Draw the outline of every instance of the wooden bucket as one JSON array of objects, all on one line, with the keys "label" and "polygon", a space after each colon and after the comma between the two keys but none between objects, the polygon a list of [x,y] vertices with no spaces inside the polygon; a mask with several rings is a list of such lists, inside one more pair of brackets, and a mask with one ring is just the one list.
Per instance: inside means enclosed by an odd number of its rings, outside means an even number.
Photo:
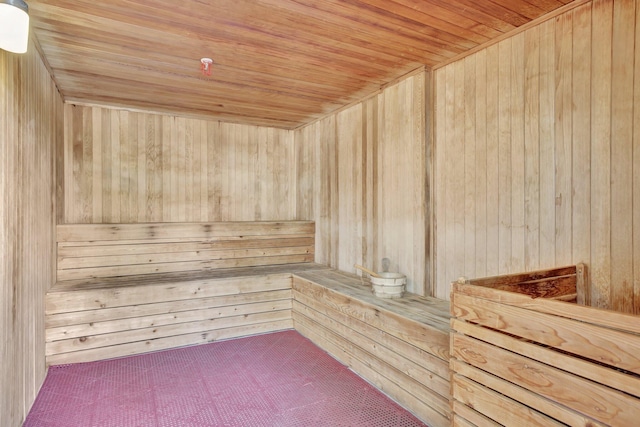
[{"label": "wooden bucket", "polygon": [[400,273],[382,272],[377,273],[380,277],[371,276],[371,281],[374,295],[381,298],[401,298],[405,292],[406,280],[406,276]]}]

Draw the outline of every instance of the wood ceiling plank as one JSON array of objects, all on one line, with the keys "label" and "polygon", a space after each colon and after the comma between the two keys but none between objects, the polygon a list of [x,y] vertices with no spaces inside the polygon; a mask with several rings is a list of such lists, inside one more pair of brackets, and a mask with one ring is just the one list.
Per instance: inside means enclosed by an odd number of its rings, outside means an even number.
[{"label": "wood ceiling plank", "polygon": [[410,22],[420,24],[437,31],[437,38],[445,40],[460,38],[467,41],[461,46],[468,48],[473,47],[486,41],[490,38],[482,34],[469,30],[465,24],[466,19],[456,14],[450,13],[433,5],[423,5],[423,7],[409,7],[401,2],[386,0],[352,0],[362,5],[361,7],[365,10],[370,9],[376,11],[383,17],[387,19],[394,17],[401,19],[405,25]]},{"label": "wood ceiling plank", "polygon": [[486,13],[481,9],[481,3],[476,1],[456,0],[430,0],[426,2],[423,0],[400,0],[410,7],[428,7],[432,5],[448,10],[471,21],[477,22],[502,34],[514,30],[516,25],[502,20],[490,14]]},{"label": "wood ceiling plank", "polygon": [[546,12],[537,6],[531,3],[524,1],[515,2],[511,0],[491,0],[495,3],[509,10],[518,15],[523,16],[529,20],[535,19],[543,15]]},{"label": "wood ceiling plank", "polygon": [[304,5],[296,1],[284,2],[280,0],[261,0],[261,3],[268,4],[277,10],[291,9],[306,17],[313,16],[323,22],[330,22],[337,26],[345,26],[355,33],[361,32],[367,35],[367,43],[378,43],[382,40],[397,39],[402,43],[400,51],[408,50],[408,48],[421,50],[437,48],[439,53],[450,54],[452,50],[463,50],[477,44],[461,36],[440,31],[436,28],[373,7],[347,7],[345,0],[307,0]]},{"label": "wood ceiling plank", "polygon": [[111,33],[106,33],[97,29],[102,26],[68,24],[65,28],[58,28],[46,25],[45,19],[39,28],[52,30],[64,34],[68,34],[70,38],[91,38],[97,40],[102,40],[106,43],[138,48],[140,56],[144,57],[147,50],[156,45],[168,47],[167,51],[184,51],[193,52],[193,59],[198,60],[204,54],[210,53],[214,56],[215,52],[223,49],[229,53],[229,57],[233,58],[232,51],[240,51],[253,56],[253,62],[258,62],[264,58],[277,58],[293,64],[304,64],[308,66],[320,66],[330,62],[335,70],[360,75],[369,78],[366,72],[385,71],[398,62],[398,58],[377,60],[375,56],[357,55],[348,55],[343,51],[323,52],[305,50],[298,48],[277,45],[264,40],[256,40],[254,44],[249,43],[225,42],[225,39],[200,41],[194,46],[190,40],[185,38],[176,41],[176,36],[169,37],[160,30],[142,29],[129,25],[118,25],[118,31]]},{"label": "wood ceiling plank", "polygon": [[[86,103],[181,114],[197,117],[214,117],[234,122],[294,128],[364,98],[416,68],[437,66],[502,36],[571,0],[182,0],[114,0],[107,2],[91,0],[30,0],[32,27],[38,44],[65,99]],[[212,77],[201,76],[199,60],[203,55],[214,59]]]},{"label": "wood ceiling plank", "polygon": [[[380,37],[373,43],[360,42],[349,35],[357,33],[343,28],[327,28],[326,23],[311,21],[305,17],[304,23],[294,27],[290,24],[295,16],[282,13],[269,13],[269,10],[261,10],[258,16],[245,16],[244,21],[240,21],[243,15],[233,9],[219,10],[225,14],[222,20],[207,16],[190,16],[178,5],[156,10],[154,15],[145,15],[138,10],[145,5],[137,2],[130,18],[126,13],[129,9],[123,6],[117,7],[117,2],[113,2],[107,7],[102,3],[94,10],[70,10],[51,5],[38,5],[51,17],[57,8],[59,19],[66,19],[78,25],[87,20],[89,29],[99,27],[96,23],[95,14],[100,14],[103,24],[108,28],[119,27],[115,34],[126,34],[133,38],[138,37],[158,43],[163,43],[165,39],[177,36],[183,37],[185,47],[194,42],[194,34],[199,34],[195,42],[215,44],[222,41],[232,41],[235,46],[255,46],[261,49],[263,55],[279,52],[284,52],[315,56],[330,55],[348,61],[364,61],[375,67],[389,66],[403,58],[397,53],[402,51],[402,45],[392,39]],[[439,53],[426,51],[421,55],[421,50],[428,46],[418,40],[414,40],[415,47],[412,51],[405,47],[410,59],[422,60],[425,55],[433,55]],[[459,49],[445,52],[439,56],[449,57],[454,53],[459,53]],[[264,18],[271,15],[278,16],[279,20]],[[76,0],[71,3],[85,3],[80,0]],[[119,21],[126,15],[126,20]],[[154,10],[149,9],[149,14]]]},{"label": "wood ceiling plank", "polygon": [[[306,112],[313,112],[319,105],[328,104],[319,101],[277,93],[263,91],[248,87],[240,96],[236,94],[237,88],[220,85],[216,85],[217,96],[213,97],[206,93],[176,91],[172,86],[155,83],[147,83],[148,78],[157,76],[140,76],[136,81],[134,78],[120,79],[109,77],[102,77],[99,85],[95,80],[86,77],[86,74],[72,70],[62,70],[59,74],[61,82],[73,83],[77,88],[68,96],[77,96],[83,92],[95,91],[97,99],[118,94],[118,99],[130,99],[131,101],[151,99],[159,104],[172,105],[179,107],[191,104],[204,106],[209,105],[213,108],[224,108],[247,104],[246,110],[258,110],[269,109],[274,115],[288,113],[292,115],[302,115]],[[298,107],[293,111],[287,111],[293,107]],[[135,90],[135,97],[129,94]]]},{"label": "wood ceiling plank", "polygon": [[[392,2],[403,6],[407,10],[412,11],[411,14],[415,12],[426,16],[433,17],[450,25],[464,29],[478,35],[485,37],[485,41],[498,36],[504,32],[484,24],[479,20],[471,18],[460,13],[460,10],[451,9],[441,6],[435,2],[430,1],[404,0],[395,0]],[[425,22],[421,19],[418,19],[419,22]],[[457,32],[455,33],[459,35],[464,35]]]},{"label": "wood ceiling plank", "polygon": [[[198,68],[199,64],[189,60],[182,64],[169,62],[170,56],[155,57],[150,60],[146,58],[131,58],[116,52],[96,51],[88,44],[86,39],[79,40],[75,39],[66,44],[63,53],[49,51],[48,58],[58,69],[69,63],[78,66],[83,63],[106,72],[108,68],[101,67],[101,63],[131,66],[141,72],[151,69],[159,69],[168,75],[178,76],[183,79],[204,81],[213,80],[232,84],[235,79],[255,84],[260,87],[270,89],[285,84],[304,95],[310,95],[329,100],[344,95],[344,87],[352,88],[366,85],[368,81],[341,74],[333,74],[323,70],[312,69],[311,71],[292,68],[282,68],[277,72],[262,72],[259,66],[256,70],[248,69],[238,69],[215,63],[213,76],[204,78]],[[39,39],[49,42],[58,38],[54,35],[43,35]],[[162,67],[155,67],[158,62],[163,63]],[[421,64],[416,64],[411,68],[416,68]],[[74,46],[69,45],[74,42]]]}]

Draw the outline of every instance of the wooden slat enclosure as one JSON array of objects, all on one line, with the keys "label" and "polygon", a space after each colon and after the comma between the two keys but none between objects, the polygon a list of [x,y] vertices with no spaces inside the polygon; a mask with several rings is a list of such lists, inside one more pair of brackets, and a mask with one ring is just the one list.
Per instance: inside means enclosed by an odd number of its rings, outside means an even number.
[{"label": "wooden slat enclosure", "polygon": [[314,223],[309,221],[293,221],[289,222],[245,222],[110,224],[70,224],[57,226],[58,253],[57,264],[57,281],[132,275],[213,270],[227,268],[314,262]]},{"label": "wooden slat enclosure", "polygon": [[[628,426],[636,424],[640,413],[640,324],[636,316],[599,309],[569,302],[533,296],[501,289],[501,277],[456,283],[452,284],[451,356],[453,409],[457,416],[469,425],[541,425]],[[515,276],[502,278],[513,281]],[[533,274],[549,273],[542,271]]]},{"label": "wooden slat enclosure", "polygon": [[293,324],[296,329],[415,414],[429,425],[435,427],[444,427],[450,425],[449,382],[449,307],[448,302],[409,294],[398,300],[381,299],[372,295],[369,283],[363,283],[358,276],[330,270],[301,272],[295,273],[293,281]]},{"label": "wooden slat enclosure", "polygon": [[63,101],[32,42],[26,55],[18,56],[0,50],[0,426],[20,426],[38,392],[46,374],[44,362],[44,320],[42,315],[45,302],[45,293],[55,280],[55,192],[56,146],[63,141]]},{"label": "wooden slat enclosure", "polygon": [[460,276],[477,277],[491,276],[582,262],[589,266],[589,295],[593,306],[640,314],[639,204],[640,181],[637,95],[640,91],[639,6],[637,1],[594,0],[458,61],[434,70],[435,119],[434,205],[436,222],[433,259],[437,297],[448,298],[450,281]]}]

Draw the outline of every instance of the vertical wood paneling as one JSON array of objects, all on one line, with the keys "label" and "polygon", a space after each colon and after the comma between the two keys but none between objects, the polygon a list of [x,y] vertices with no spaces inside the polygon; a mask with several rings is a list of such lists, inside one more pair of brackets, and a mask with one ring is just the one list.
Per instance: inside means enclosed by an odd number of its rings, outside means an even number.
[{"label": "vertical wood paneling", "polygon": [[338,255],[338,263],[337,268],[346,271],[351,271],[353,267],[352,259],[362,259],[362,243],[363,235],[362,220],[364,216],[362,206],[362,190],[364,183],[362,177],[363,168],[362,163],[363,154],[361,150],[362,132],[362,103],[336,114],[338,176],[338,194],[341,200],[338,206],[338,216],[339,220],[338,227],[340,239],[340,244],[337,249]]},{"label": "vertical wood paneling", "polygon": [[391,270],[403,272],[408,278],[408,290],[424,294],[426,284],[426,186],[425,73],[421,72],[386,89],[378,95],[296,131],[297,219],[312,219],[316,221],[316,261],[348,271],[354,271],[353,264],[360,263],[380,271],[382,257],[391,258]]},{"label": "vertical wood paneling", "polygon": [[[634,314],[640,314],[640,144],[633,144],[633,252],[634,286]],[[634,65],[634,105],[640,103],[640,31],[635,31],[635,38]],[[633,141],[640,141],[640,108],[634,108],[634,130]],[[636,7],[635,24],[637,28],[640,24],[640,7]]]},{"label": "vertical wood paneling", "polygon": [[[572,121],[573,125],[572,152],[572,203],[573,209],[572,226],[575,231],[572,236],[572,247],[573,258],[579,260],[589,260],[591,248],[591,236],[589,232],[591,220],[591,180],[582,178],[589,175],[591,168],[591,133],[590,129],[591,113],[591,76],[590,67],[584,64],[591,64],[591,36],[590,32],[591,24],[591,3],[573,11],[573,35],[574,39],[573,48],[572,73],[573,79],[572,102],[573,112]],[[580,303],[590,305],[590,296],[588,292],[584,295],[578,295]]]},{"label": "vertical wood paneling", "polygon": [[555,73],[556,69],[555,58],[555,30],[554,21],[547,21],[540,25],[540,136],[539,144],[540,150],[540,204],[538,208],[540,213],[540,265],[555,266],[555,234],[556,230],[555,223],[556,219],[555,210],[555,156],[554,152],[555,140]]},{"label": "vertical wood paneling", "polygon": [[510,268],[524,270],[525,260],[525,160],[524,130],[525,126],[524,105],[525,98],[524,93],[524,74],[525,70],[524,53],[524,34],[520,33],[512,38],[511,51],[511,68],[510,72],[511,80],[511,149],[510,172],[512,185],[511,202],[511,222],[512,226],[511,235]]},{"label": "vertical wood paneling", "polygon": [[613,14],[612,53],[612,95],[611,128],[611,209],[613,215],[611,226],[611,258],[615,265],[611,272],[611,285],[609,291],[610,306],[625,312],[633,312],[633,243],[631,230],[633,226],[633,162],[633,112],[634,104],[633,93],[634,75],[633,68],[628,65],[634,54],[635,31],[635,0],[615,0]]},{"label": "vertical wood paneling", "polygon": [[[435,171],[448,171],[435,176],[436,248],[447,248],[438,252],[436,261],[437,297],[448,297],[449,282],[459,276],[478,277],[492,274],[492,257],[498,256],[498,274],[585,262],[591,271],[589,291],[591,304],[626,312],[639,312],[638,302],[640,261],[638,254],[638,161],[638,78],[639,56],[638,49],[639,17],[637,0],[596,0],[576,8],[463,60],[435,70],[437,108],[436,121],[436,152],[446,152],[436,157]],[[465,224],[463,240],[450,219],[460,197],[475,199],[464,203],[466,207],[476,206],[475,228]],[[471,127],[468,117],[484,110],[486,129],[479,130],[478,121]],[[455,171],[450,159],[475,154],[476,161],[459,162]],[[485,82],[486,93],[476,82],[474,100],[468,92],[472,80]],[[449,135],[464,135],[462,147]],[[461,266],[460,257],[476,260]],[[469,190],[471,179],[475,177],[475,192]],[[478,212],[486,202],[486,218]],[[492,209],[497,209],[498,221],[494,222]],[[485,175],[486,187],[478,177]],[[451,75],[455,76],[453,87],[450,83]],[[486,268],[478,261],[486,259]]]},{"label": "vertical wood paneling", "polygon": [[464,119],[465,123],[464,132],[464,188],[464,233],[465,241],[464,260],[465,270],[476,270],[475,244],[476,236],[476,199],[474,196],[476,192],[475,184],[476,180],[476,172],[475,168],[476,158],[476,105],[475,101],[476,97],[476,56],[468,56],[464,62],[464,74],[465,78],[464,83]]},{"label": "vertical wood paneling", "polygon": [[473,197],[475,201],[475,249],[472,255],[475,259],[475,270],[481,275],[486,276],[487,272],[488,222],[488,193],[487,154],[487,124],[488,120],[486,104],[487,94],[487,52],[482,50],[475,58],[475,99],[473,99],[476,117],[475,122],[475,164],[473,168],[473,174],[475,185]]},{"label": "vertical wood paneling", "polygon": [[66,104],[65,110],[66,135],[64,149],[65,168],[59,179],[64,179],[64,211],[59,223],[98,223],[175,222],[266,220],[290,220],[295,218],[296,201],[293,182],[295,178],[293,142],[293,131],[211,122],[200,120]]},{"label": "vertical wood paneling", "polygon": [[524,231],[525,235],[524,246],[524,270],[533,270],[540,262],[540,213],[539,209],[540,203],[540,98],[540,30],[538,26],[524,34],[525,42],[523,50],[527,52],[525,59],[524,72],[524,167]]},{"label": "vertical wood paneling", "polygon": [[455,68],[450,66],[445,74],[444,81],[443,95],[445,98],[445,138],[444,142],[446,151],[444,157],[443,176],[452,178],[446,180],[446,185],[443,186],[444,194],[443,202],[445,206],[444,214],[440,219],[440,225],[446,229],[451,231],[450,238],[445,240],[443,253],[449,262],[443,264],[445,271],[448,275],[455,275],[454,268],[460,268],[454,257],[455,243],[455,223],[453,214],[456,208],[455,189],[456,182],[453,178],[455,175],[457,158],[448,147],[452,147],[456,140],[455,129],[455,103],[451,101],[455,98]]},{"label": "vertical wood paneling", "polygon": [[[498,155],[498,142],[499,131],[498,91],[498,81],[496,77],[499,69],[498,53],[498,45],[493,45],[487,49],[487,64],[486,78],[487,96],[486,94],[487,128],[487,160],[485,165],[487,176],[487,246],[486,251],[487,261],[486,274],[491,276],[499,274],[499,248],[500,244],[499,237],[500,222],[499,215],[499,201],[500,197],[499,182],[499,169],[494,162]],[[456,278],[463,274],[469,274],[464,272],[456,271],[450,276]],[[436,286],[441,286],[443,277],[439,274]],[[441,186],[436,182],[435,186],[438,190]],[[444,265],[448,264],[448,260],[443,260]],[[483,108],[482,104],[476,108]],[[436,199],[436,205],[440,202]],[[439,232],[436,237],[440,236]]]},{"label": "vertical wood paneling", "polygon": [[555,264],[560,265],[566,265],[571,263],[572,239],[572,202],[571,191],[572,169],[572,49],[573,42],[572,27],[572,13],[565,13],[557,18],[555,23],[556,53],[556,67],[555,122],[555,198],[556,202],[555,249]]},{"label": "vertical wood paneling", "polygon": [[14,55],[0,50],[0,365],[0,426],[20,427],[46,375],[45,361],[44,298],[46,292],[55,280],[55,203],[56,185],[54,169],[63,162],[56,155],[56,146],[62,142],[63,122],[62,101],[35,47],[32,43],[26,55]]},{"label": "vertical wood paneling", "polygon": [[[447,152],[445,142],[447,139],[447,126],[444,125],[446,118],[450,116],[444,109],[448,106],[452,106],[451,102],[448,102],[446,90],[448,73],[444,72],[438,72],[433,75],[434,96],[434,127],[433,131],[434,137],[432,142],[434,151],[433,180],[433,184],[440,183],[438,189],[434,188],[433,197],[439,196],[440,203],[435,203],[432,207],[434,213],[432,222],[433,242],[434,247],[432,264],[434,270],[431,277],[437,278],[438,271],[442,273],[446,271],[446,239],[436,239],[437,235],[436,230],[446,227],[446,186],[448,181],[445,179],[446,167],[446,156]],[[432,292],[435,291],[437,280],[430,285]],[[439,122],[441,125],[437,126]]]},{"label": "vertical wood paneling", "polygon": [[498,197],[499,221],[498,238],[499,242],[498,255],[498,274],[504,274],[509,271],[511,260],[511,245],[513,224],[511,220],[512,196],[512,187],[511,152],[512,148],[511,133],[511,112],[512,108],[511,89],[511,62],[512,58],[511,39],[508,39],[498,44],[498,62],[499,66],[498,75],[498,160],[497,164],[498,172]]}]

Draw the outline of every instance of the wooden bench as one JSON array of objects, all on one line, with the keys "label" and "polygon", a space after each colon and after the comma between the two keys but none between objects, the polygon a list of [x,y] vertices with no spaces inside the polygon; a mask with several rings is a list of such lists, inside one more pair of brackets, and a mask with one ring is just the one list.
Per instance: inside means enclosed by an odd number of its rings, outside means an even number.
[{"label": "wooden bench", "polygon": [[[576,293],[580,301],[580,285],[585,282],[586,270],[583,264],[564,268],[453,283],[452,291],[452,357],[451,361],[454,425],[469,426],[525,425],[530,426],[637,426],[640,419],[640,317],[590,307],[567,301]],[[554,291],[553,282],[559,285]]]},{"label": "wooden bench", "polygon": [[46,355],[48,365],[95,360],[291,328],[291,274],[299,270],[325,268],[314,263],[314,223],[306,221],[277,222],[174,223],[156,224],[81,224],[61,225],[57,227],[58,255],[57,282],[46,295]]},{"label": "wooden bench", "polygon": [[295,329],[308,338],[433,427],[449,426],[450,422],[449,343],[449,305],[447,301],[415,295],[408,293],[401,299],[383,299],[373,296],[370,283],[363,282],[358,276],[333,270],[297,272],[293,278],[293,321]]},{"label": "wooden bench", "polygon": [[449,390],[449,304],[445,301],[408,294],[400,300],[379,299],[372,294],[371,285],[355,275],[338,271],[313,263],[315,225],[311,222],[287,221],[268,223],[62,225],[58,227],[58,281],[46,296],[46,351],[48,364],[70,363],[111,358],[262,333],[295,328],[433,427],[448,426],[450,417]]}]

